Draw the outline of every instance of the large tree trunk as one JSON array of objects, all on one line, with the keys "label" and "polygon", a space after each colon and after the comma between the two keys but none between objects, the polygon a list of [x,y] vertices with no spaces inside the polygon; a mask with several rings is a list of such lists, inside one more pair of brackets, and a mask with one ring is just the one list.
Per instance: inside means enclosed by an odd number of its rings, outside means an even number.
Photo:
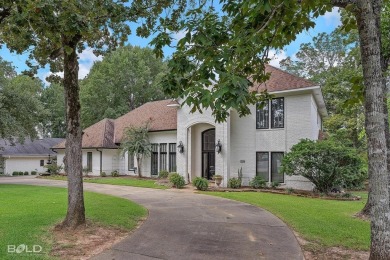
[{"label": "large tree trunk", "polygon": [[389,181],[387,171],[387,148],[385,130],[385,115],[383,102],[384,96],[383,75],[381,65],[380,29],[378,21],[379,12],[382,1],[378,0],[356,0],[356,15],[360,41],[365,90],[365,124],[368,143],[368,160],[370,200],[372,204],[370,213],[371,223],[371,246],[370,259],[388,259],[390,252],[390,216],[389,193]]},{"label": "large tree trunk", "polygon": [[65,97],[67,109],[66,117],[67,123],[67,130],[65,154],[66,160],[66,165],[68,180],[68,207],[66,217],[62,224],[62,227],[69,228],[75,228],[85,223],[85,214],[83,190],[82,167],[82,132],[80,124],[80,105],[79,96],[78,73],[79,68],[76,50],[76,45],[77,41],[68,45],[73,48],[72,53],[68,54],[64,51],[64,81]]},{"label": "large tree trunk", "polygon": [[142,158],[137,156],[137,160],[138,172],[138,176],[141,177],[142,177],[141,167],[142,163]]}]

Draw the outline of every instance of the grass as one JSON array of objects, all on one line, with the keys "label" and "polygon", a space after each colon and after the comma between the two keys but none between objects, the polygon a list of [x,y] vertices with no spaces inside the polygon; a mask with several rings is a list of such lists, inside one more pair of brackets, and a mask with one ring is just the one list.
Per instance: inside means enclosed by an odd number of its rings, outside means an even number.
[{"label": "grass", "polygon": [[[91,183],[105,184],[118,185],[126,186],[141,187],[145,188],[162,189],[167,189],[168,187],[162,185],[156,184],[156,180],[154,179],[142,179],[131,177],[96,177],[92,178],[84,178],[84,182]],[[56,180],[67,180],[67,177],[58,175],[59,176],[49,176],[43,177],[41,178]]]},{"label": "grass", "polygon": [[364,207],[367,197],[367,193],[362,192],[354,193],[362,197],[362,201],[347,201],[327,200],[284,195],[258,192],[207,192],[203,194],[216,196],[244,202],[266,209],[281,219],[305,239],[318,244],[324,247],[340,246],[348,249],[359,250],[369,250],[370,242],[370,223],[354,217],[354,214],[358,212]]},{"label": "grass", "polygon": [[[65,217],[67,206],[67,190],[62,188],[45,187],[21,185],[14,185],[0,184],[0,214],[1,218],[0,225],[0,259],[15,259],[15,257],[22,259],[51,259],[54,257],[48,256],[51,248],[50,235],[49,231],[52,226],[61,221]],[[147,210],[141,206],[125,199],[89,192],[85,192],[85,196],[86,218],[102,225],[119,227],[128,230],[135,228],[139,220],[147,215]],[[28,246],[37,245],[41,245],[43,254],[21,253],[23,254],[7,254],[7,245],[21,245],[22,243]]]}]

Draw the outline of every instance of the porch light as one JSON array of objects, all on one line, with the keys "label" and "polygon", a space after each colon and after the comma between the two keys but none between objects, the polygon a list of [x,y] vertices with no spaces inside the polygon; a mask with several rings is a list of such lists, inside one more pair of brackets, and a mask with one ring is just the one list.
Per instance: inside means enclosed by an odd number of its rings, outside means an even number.
[{"label": "porch light", "polygon": [[51,156],[49,153],[48,158],[49,156],[47,163],[48,164],[50,165],[51,163],[52,165]]},{"label": "porch light", "polygon": [[222,145],[219,139],[217,143],[215,146],[215,151],[218,153],[220,153],[222,149]]},{"label": "porch light", "polygon": [[183,141],[180,141],[178,146],[177,146],[179,153],[183,153],[184,151],[184,146],[182,142]]}]

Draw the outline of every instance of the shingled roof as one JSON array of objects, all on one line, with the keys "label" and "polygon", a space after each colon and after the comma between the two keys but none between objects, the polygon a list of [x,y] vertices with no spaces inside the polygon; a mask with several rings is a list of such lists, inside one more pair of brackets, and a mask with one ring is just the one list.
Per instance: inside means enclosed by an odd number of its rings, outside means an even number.
[{"label": "shingled roof", "polygon": [[300,77],[294,75],[277,68],[270,65],[266,65],[265,72],[271,74],[269,80],[261,84],[255,83],[251,89],[253,91],[261,92],[265,90],[269,92],[283,91],[288,90],[305,88],[317,86],[318,85],[310,81]]},{"label": "shingled roof", "polygon": [[27,139],[22,143],[16,142],[12,143],[9,141],[4,139],[0,139],[0,156],[42,156],[53,155],[55,154],[50,148],[56,145],[65,139],[59,138],[46,138],[44,139],[39,139],[35,140]]},{"label": "shingled roof", "polygon": [[[149,102],[114,120],[112,119],[104,119],[87,128],[83,131],[82,148],[118,148],[117,144],[121,142],[125,128],[130,127],[140,127],[149,124],[149,132],[160,131],[177,130],[177,109],[172,107],[166,106],[172,101],[170,100],[165,100]],[[65,141],[53,147],[55,149],[61,149],[65,148]]]}]

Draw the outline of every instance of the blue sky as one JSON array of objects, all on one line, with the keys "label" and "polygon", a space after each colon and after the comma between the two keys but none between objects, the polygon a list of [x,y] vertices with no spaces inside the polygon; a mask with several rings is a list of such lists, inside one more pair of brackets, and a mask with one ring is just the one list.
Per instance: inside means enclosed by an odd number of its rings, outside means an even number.
[{"label": "blue sky", "polygon": [[[330,33],[332,31],[340,24],[340,16],[337,9],[333,9],[333,11],[327,13],[316,20],[316,26],[310,30],[302,33],[298,35],[296,40],[279,52],[271,51],[269,56],[273,58],[270,63],[275,66],[279,66],[279,61],[289,56],[293,56],[299,49],[300,44],[310,42],[313,37],[322,32]],[[12,53],[4,46],[0,50],[0,56],[5,60],[12,62],[18,73],[28,68],[25,64],[28,54],[19,55]],[[80,68],[79,73],[79,78],[84,78],[88,73],[94,62],[98,60],[102,60],[102,57],[96,57],[89,48],[79,55]],[[128,43],[134,45],[144,47],[148,46],[150,39],[144,39],[130,34]],[[43,81],[50,73],[49,69],[40,69],[38,75]],[[166,48],[165,51],[165,55],[169,57],[173,50]],[[175,38],[180,38],[180,32]]]}]

